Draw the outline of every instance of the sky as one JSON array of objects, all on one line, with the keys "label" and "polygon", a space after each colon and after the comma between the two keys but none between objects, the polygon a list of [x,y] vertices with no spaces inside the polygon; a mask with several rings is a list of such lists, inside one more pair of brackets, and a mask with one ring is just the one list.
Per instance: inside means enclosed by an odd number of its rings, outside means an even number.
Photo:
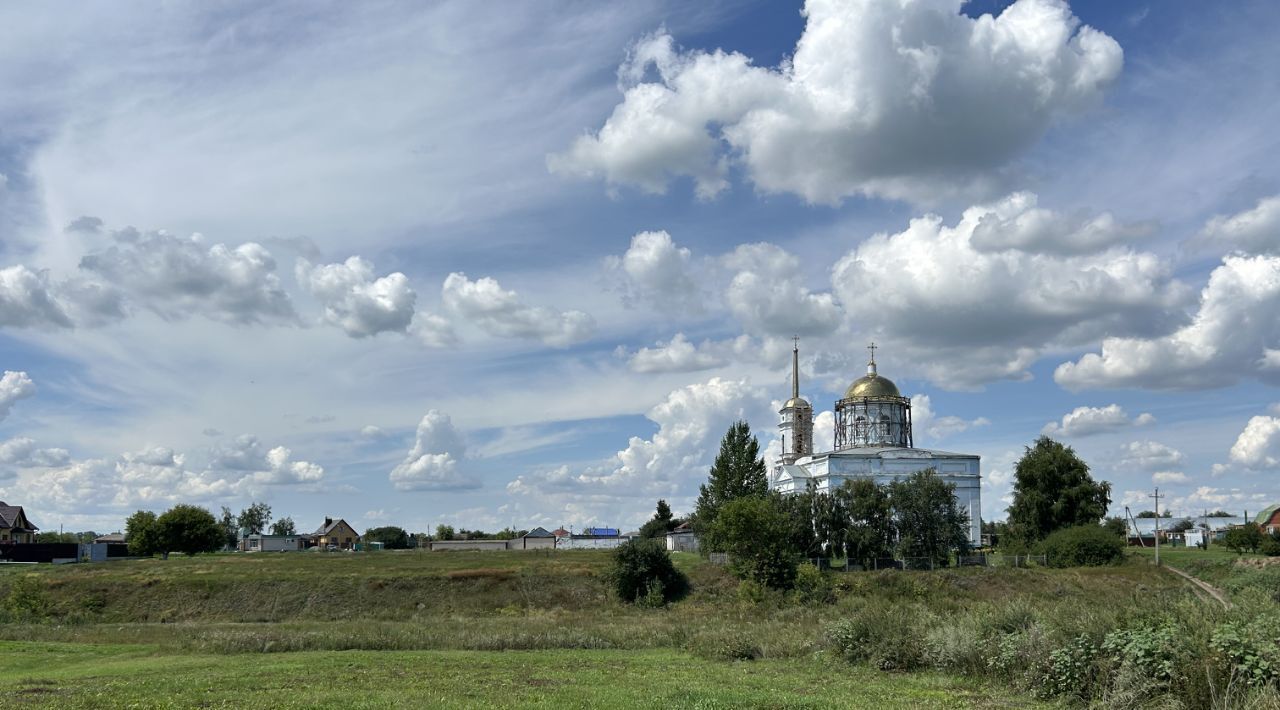
[{"label": "sky", "polygon": [[0,497],[46,529],[115,531],[131,512],[184,502],[236,511],[260,500],[307,531],[330,515],[364,528],[640,526],[661,498],[689,513],[726,428],[741,417],[775,457],[777,410],[789,394],[791,337],[799,337],[802,392],[815,405],[817,441],[830,447],[833,403],[865,369],[868,342],[876,342],[879,371],[912,398],[917,446],[982,455],[984,518],[1003,519],[1017,459],[1043,433],[1069,444],[1112,489],[1113,511],[1149,509],[1157,485],[1176,514],[1257,511],[1280,499],[1280,54],[1274,51],[1280,11],[1274,3],[856,0],[586,3],[542,1],[504,4],[56,2],[0,6]]}]

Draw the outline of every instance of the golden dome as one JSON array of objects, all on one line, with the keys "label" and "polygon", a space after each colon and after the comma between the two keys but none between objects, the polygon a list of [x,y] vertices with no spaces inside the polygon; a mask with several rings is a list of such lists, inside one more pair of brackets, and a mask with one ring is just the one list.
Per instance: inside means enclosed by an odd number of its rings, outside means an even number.
[{"label": "golden dome", "polygon": [[811,406],[804,398],[794,397],[785,402],[783,409],[796,408],[806,408],[811,409]]},{"label": "golden dome", "polygon": [[845,398],[888,397],[901,397],[899,390],[892,381],[875,373],[871,373],[853,382],[846,391]]}]

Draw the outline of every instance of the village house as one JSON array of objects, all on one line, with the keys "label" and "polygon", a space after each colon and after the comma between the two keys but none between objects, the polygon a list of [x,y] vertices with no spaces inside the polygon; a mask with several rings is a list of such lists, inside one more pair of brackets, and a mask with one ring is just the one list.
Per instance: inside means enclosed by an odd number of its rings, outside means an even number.
[{"label": "village house", "polygon": [[251,534],[241,538],[237,545],[237,550],[243,552],[273,552],[296,551],[305,549],[308,537],[304,535],[273,535]]},{"label": "village house", "polygon": [[1276,504],[1265,509],[1257,515],[1254,522],[1261,527],[1264,532],[1269,533],[1274,533],[1280,530],[1280,504]]},{"label": "village house", "polygon": [[31,543],[35,542],[35,532],[40,529],[28,520],[22,506],[12,506],[0,501],[0,544]]},{"label": "village house", "polygon": [[359,534],[343,519],[336,520],[326,517],[322,526],[311,535],[311,544],[322,549],[331,548],[345,550],[353,550],[360,539]]}]

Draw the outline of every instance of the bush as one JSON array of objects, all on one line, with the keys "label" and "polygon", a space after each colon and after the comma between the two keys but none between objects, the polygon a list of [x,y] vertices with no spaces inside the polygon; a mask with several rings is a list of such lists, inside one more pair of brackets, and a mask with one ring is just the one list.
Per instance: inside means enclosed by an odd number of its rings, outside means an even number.
[{"label": "bush", "polygon": [[829,603],[833,599],[832,586],[828,575],[809,562],[798,566],[794,586],[794,590],[797,597],[802,603]]},{"label": "bush", "polygon": [[1039,552],[1047,557],[1047,565],[1054,567],[1099,566],[1119,563],[1123,559],[1124,551],[1124,542],[1100,525],[1087,524],[1054,531],[1039,546]]},{"label": "bush", "polygon": [[837,621],[827,628],[827,638],[848,661],[858,662],[864,661],[881,671],[907,671],[923,668],[926,658],[926,642],[921,628],[924,624],[922,609],[915,609],[902,604],[895,604],[884,608],[864,611],[856,616]]},{"label": "bush", "polygon": [[1049,657],[1049,667],[1037,692],[1041,697],[1066,696],[1086,700],[1090,698],[1095,685],[1098,681],[1095,659],[1098,654],[1098,648],[1087,635],[1080,635],[1067,644],[1053,651]]},{"label": "bush", "polygon": [[678,600],[688,592],[688,581],[684,574],[675,568],[669,555],[662,544],[652,539],[635,539],[621,545],[613,553],[613,567],[610,573],[610,580],[614,590],[620,599],[629,603],[641,603],[645,606],[660,606],[658,598],[664,603]]},{"label": "bush", "polygon": [[699,656],[713,660],[732,661],[741,661],[754,660],[763,656],[763,652],[759,644],[746,633],[736,630],[728,631],[710,631],[697,634],[688,644],[689,650]]},{"label": "bush", "polygon": [[1265,555],[1274,557],[1280,555],[1280,530],[1277,530],[1265,538],[1259,548],[1259,552]]},{"label": "bush", "polygon": [[1257,618],[1250,623],[1230,622],[1219,625],[1212,634],[1210,646],[1220,660],[1231,668],[1233,675],[1244,680],[1248,685],[1258,687],[1277,684],[1280,680],[1280,617]]}]

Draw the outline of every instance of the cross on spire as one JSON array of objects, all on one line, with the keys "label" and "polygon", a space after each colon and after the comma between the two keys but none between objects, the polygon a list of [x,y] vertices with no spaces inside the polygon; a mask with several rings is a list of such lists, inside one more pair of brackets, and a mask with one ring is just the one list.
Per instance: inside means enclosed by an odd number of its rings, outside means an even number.
[{"label": "cross on spire", "polygon": [[793,350],[799,351],[798,350],[798,335],[794,336],[793,337]]},{"label": "cross on spire", "polygon": [[873,341],[869,344],[868,349],[870,352],[870,360],[871,364],[875,364],[875,351],[878,347]]}]

